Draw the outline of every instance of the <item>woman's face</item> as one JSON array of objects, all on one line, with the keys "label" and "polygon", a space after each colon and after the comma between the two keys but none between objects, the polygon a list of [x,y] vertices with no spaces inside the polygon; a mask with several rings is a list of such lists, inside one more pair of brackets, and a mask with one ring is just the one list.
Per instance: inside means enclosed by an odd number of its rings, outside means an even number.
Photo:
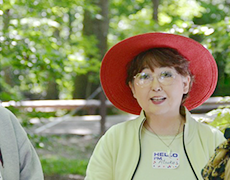
[{"label": "woman's face", "polygon": [[190,76],[185,77],[177,73],[177,72],[174,68],[166,67],[162,67],[158,68],[154,68],[154,72],[149,68],[144,69],[134,77],[134,82],[129,84],[129,85],[133,93],[133,95],[137,100],[139,104],[145,112],[147,116],[156,115],[164,115],[166,116],[171,115],[175,115],[179,113],[179,111],[183,95],[183,94],[187,94],[189,90]]}]

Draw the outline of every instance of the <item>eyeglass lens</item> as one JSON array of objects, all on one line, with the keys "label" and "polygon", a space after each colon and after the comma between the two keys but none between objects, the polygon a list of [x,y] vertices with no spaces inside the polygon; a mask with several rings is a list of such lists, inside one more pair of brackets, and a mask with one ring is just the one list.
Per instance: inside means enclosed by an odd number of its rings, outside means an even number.
[{"label": "eyeglass lens", "polygon": [[[136,84],[142,86],[147,86],[151,84],[155,77],[153,76],[153,73],[152,73],[143,72],[139,73],[135,76],[134,77],[136,80]],[[166,85],[171,85],[173,82],[175,78],[175,74],[171,71],[162,71],[161,73],[156,76],[157,79],[161,84]]]}]

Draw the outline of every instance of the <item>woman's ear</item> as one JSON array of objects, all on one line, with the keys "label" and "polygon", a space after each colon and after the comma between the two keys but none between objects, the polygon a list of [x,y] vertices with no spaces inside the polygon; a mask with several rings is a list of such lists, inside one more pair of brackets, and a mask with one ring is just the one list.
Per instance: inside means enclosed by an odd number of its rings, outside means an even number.
[{"label": "woman's ear", "polygon": [[184,76],[182,79],[183,83],[183,93],[186,94],[189,92],[190,86],[191,78],[188,74],[188,76]]},{"label": "woman's ear", "polygon": [[129,86],[132,92],[134,98],[136,98],[135,95],[135,90],[133,82],[129,82]]}]

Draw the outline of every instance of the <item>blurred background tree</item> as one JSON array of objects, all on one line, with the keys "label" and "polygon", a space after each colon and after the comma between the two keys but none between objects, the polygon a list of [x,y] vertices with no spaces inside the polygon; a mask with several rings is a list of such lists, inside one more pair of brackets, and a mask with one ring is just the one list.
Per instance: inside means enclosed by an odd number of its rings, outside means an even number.
[{"label": "blurred background tree", "polygon": [[43,0],[14,0],[0,1],[0,44],[0,100],[5,101],[11,100],[34,99],[63,99],[82,98],[86,99],[99,85],[99,70],[101,60],[107,49],[117,42],[123,39],[137,34],[157,31],[174,33],[184,35],[192,38],[200,42],[211,51],[217,62],[219,70],[219,81],[214,96],[224,96],[229,95],[230,83],[230,17],[229,13],[230,1],[222,0],[170,0],[166,1],[158,0],[61,0],[51,0],[47,1]]}]

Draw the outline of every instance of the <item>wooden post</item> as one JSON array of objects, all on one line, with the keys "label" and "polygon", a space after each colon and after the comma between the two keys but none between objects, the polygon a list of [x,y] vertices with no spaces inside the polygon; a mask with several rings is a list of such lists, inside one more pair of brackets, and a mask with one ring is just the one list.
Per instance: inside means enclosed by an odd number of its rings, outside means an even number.
[{"label": "wooden post", "polygon": [[[98,8],[97,16],[92,16],[90,11],[85,10],[84,16],[84,20],[83,24],[84,24],[83,30],[83,34],[87,36],[95,35],[98,41],[97,46],[99,51],[100,59],[102,59],[107,50],[107,38],[109,26],[109,0],[96,0],[98,1],[92,0],[85,1],[85,3],[95,4]],[[103,135],[106,130],[105,126],[106,118],[106,98],[103,91],[101,91],[100,96],[100,98],[99,96],[101,102],[100,111],[101,120],[100,124],[101,126],[101,130],[100,135]]]},{"label": "wooden post", "polygon": [[[109,0],[99,0],[98,2],[98,6],[100,9],[99,13],[101,16],[102,17],[96,20],[98,27],[97,25],[96,27],[97,31],[96,32],[96,37],[98,38],[99,42],[98,46],[100,51],[101,59],[102,59],[107,50],[107,38],[109,26],[109,15],[108,17],[109,11]],[[105,125],[106,123],[106,97],[103,91],[103,89],[100,94],[100,98],[101,104],[100,109],[101,123],[100,121],[101,127],[100,135],[102,136],[105,133],[106,129]]]},{"label": "wooden post", "polygon": [[106,121],[106,97],[103,91],[101,91],[100,94],[100,100],[101,104],[100,109],[100,114],[101,118],[100,125],[100,136],[101,136],[105,133],[106,129],[106,125],[105,127]]}]

